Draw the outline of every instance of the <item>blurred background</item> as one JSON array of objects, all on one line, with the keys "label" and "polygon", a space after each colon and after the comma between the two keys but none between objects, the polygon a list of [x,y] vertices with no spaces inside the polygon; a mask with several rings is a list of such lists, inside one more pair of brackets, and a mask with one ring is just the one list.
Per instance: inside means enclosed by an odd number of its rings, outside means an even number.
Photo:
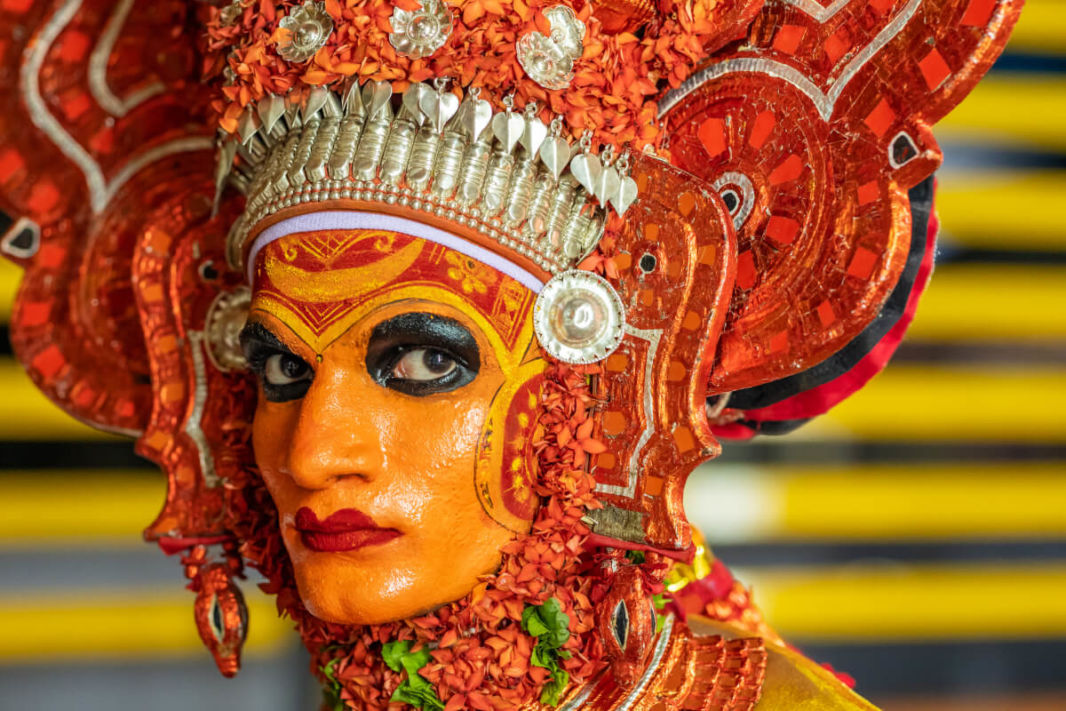
[{"label": "blurred background", "polygon": [[[942,222],[938,266],[907,339],[887,371],[835,411],[788,436],[726,446],[724,456],[692,475],[686,496],[690,516],[725,562],[750,586],[772,625],[811,656],[857,677],[857,690],[887,710],[1066,710],[1066,0],[1030,0],[1006,52],[979,88],[936,130],[946,154],[936,202]],[[307,671],[307,659],[287,622],[277,620],[273,603],[248,585],[251,626],[244,669],[235,681],[221,678],[197,637],[179,563],[140,541],[140,533],[161,507],[165,488],[161,473],[133,455],[131,442],[97,433],[63,416],[36,391],[11,355],[6,325],[20,272],[0,260],[0,580],[0,710],[46,709],[186,711],[190,708],[279,711],[315,708],[318,692]]]}]

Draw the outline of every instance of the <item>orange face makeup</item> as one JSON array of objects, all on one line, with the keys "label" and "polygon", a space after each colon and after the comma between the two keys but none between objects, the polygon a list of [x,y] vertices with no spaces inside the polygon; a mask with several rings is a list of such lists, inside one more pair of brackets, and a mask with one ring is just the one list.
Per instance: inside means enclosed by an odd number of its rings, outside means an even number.
[{"label": "orange face makeup", "polygon": [[241,340],[262,385],[252,434],[256,460],[279,512],[279,524],[303,602],[314,615],[334,623],[367,624],[407,618],[462,597],[499,564],[501,546],[529,527],[537,502],[530,486],[533,468],[528,446],[543,364],[532,341],[532,292],[505,275],[440,245],[398,233],[339,230],[294,234],[267,245],[257,256],[251,314]]}]

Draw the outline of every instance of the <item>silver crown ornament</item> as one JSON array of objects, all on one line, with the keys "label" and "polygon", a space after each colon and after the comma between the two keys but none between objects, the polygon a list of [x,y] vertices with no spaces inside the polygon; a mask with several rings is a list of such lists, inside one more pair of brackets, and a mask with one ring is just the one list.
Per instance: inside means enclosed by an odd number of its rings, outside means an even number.
[{"label": "silver crown ornament", "polygon": [[527,75],[542,87],[552,90],[560,90],[568,87],[574,77],[574,63],[582,56],[584,49],[583,44],[586,28],[571,8],[565,5],[556,5],[542,11],[550,26],[550,36],[537,32],[525,33],[516,44],[516,54],[520,64]]},{"label": "silver crown ornament", "polygon": [[344,199],[396,204],[440,216],[477,231],[555,275],[571,269],[595,247],[603,233],[608,209],[622,216],[637,197],[636,183],[628,174],[628,153],[616,159],[613,146],[596,155],[588,132],[575,146],[564,136],[561,116],[543,124],[533,103],[518,111],[511,96],[504,99],[502,111],[495,111],[475,87],[460,97],[441,81],[414,83],[396,97],[389,82],[349,82],[339,94],[318,86],[302,102],[270,94],[247,108],[238,120],[237,133],[220,136],[216,177],[216,202],[227,184],[247,195],[246,209],[230,230],[227,255],[233,267],[240,267],[246,242],[254,227],[267,217],[295,205]]}]

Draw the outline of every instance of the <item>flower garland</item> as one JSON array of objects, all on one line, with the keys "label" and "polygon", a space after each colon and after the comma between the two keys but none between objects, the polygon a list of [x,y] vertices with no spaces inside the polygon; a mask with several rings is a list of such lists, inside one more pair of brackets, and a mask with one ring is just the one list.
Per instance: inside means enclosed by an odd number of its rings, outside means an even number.
[{"label": "flower garland", "polygon": [[221,129],[233,133],[243,109],[268,94],[305,93],[317,85],[339,89],[347,79],[390,81],[398,92],[412,82],[448,77],[461,86],[476,86],[499,108],[505,95],[514,94],[518,108],[536,101],[544,117],[563,115],[570,134],[575,140],[588,130],[596,144],[632,145],[635,150],[659,143],[660,130],[656,121],[658,97],[666,87],[676,87],[710,54],[743,32],[762,4],[762,0],[723,3],[716,0],[659,0],[658,9],[644,25],[629,31],[609,32],[595,15],[592,2],[574,0],[573,11],[586,28],[581,57],[574,63],[574,78],[567,88],[548,91],[526,76],[517,58],[517,39],[535,31],[549,36],[552,30],[543,10],[559,4],[559,0],[446,0],[455,24],[443,46],[429,57],[411,58],[398,52],[389,41],[393,9],[418,10],[419,0],[324,0],[324,7],[335,27],[323,45],[307,62],[289,62],[279,54],[293,38],[280,22],[300,4],[291,0],[240,0],[227,8],[211,8],[207,24],[206,78],[224,78],[221,95],[213,104]]},{"label": "flower garland", "polygon": [[[592,434],[598,403],[589,389],[588,380],[599,373],[599,367],[556,364],[548,369],[541,395],[540,415],[530,435],[540,468],[534,491],[544,499],[529,533],[519,537],[502,550],[502,564],[466,597],[420,617],[377,625],[349,626],[323,622],[310,614],[299,599],[290,563],[278,530],[276,509],[258,475],[233,494],[227,515],[228,525],[241,542],[241,555],[267,578],[262,589],[277,596],[278,611],[291,617],[312,656],[312,669],[326,687],[328,697],[351,708],[384,710],[403,683],[410,694],[410,675],[387,665],[382,652],[386,645],[402,641],[405,654],[429,650],[428,663],[417,672],[448,711],[467,708],[489,711],[519,708],[539,701],[546,686],[563,673],[573,684],[591,680],[607,666],[603,647],[595,632],[595,604],[608,589],[610,574],[603,550],[590,553],[584,548],[589,529],[581,519],[589,508],[598,507],[594,494],[595,479],[585,466],[588,454],[604,450]],[[555,664],[541,667],[534,660],[538,638],[528,631],[528,609],[553,600],[549,607],[567,616],[570,636],[553,649]],[[420,681],[415,684],[420,694],[427,694]]]}]

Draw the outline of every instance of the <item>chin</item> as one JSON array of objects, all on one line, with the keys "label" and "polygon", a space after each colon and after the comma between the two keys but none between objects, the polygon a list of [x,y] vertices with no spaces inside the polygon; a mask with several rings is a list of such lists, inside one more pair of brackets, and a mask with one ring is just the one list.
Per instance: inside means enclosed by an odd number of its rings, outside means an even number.
[{"label": "chin", "polygon": [[306,565],[296,570],[297,588],[301,599],[309,612],[319,619],[330,623],[354,625],[375,624],[402,619],[404,610],[396,604],[396,600],[383,599],[379,587],[369,581],[357,586],[347,584],[348,576],[344,576],[344,581],[306,569]]},{"label": "chin", "polygon": [[419,567],[399,567],[376,562],[346,560],[342,554],[314,554],[293,562],[298,593],[306,608],[316,617],[326,622],[351,625],[379,624],[417,617],[467,596],[480,581],[482,574],[498,567],[498,556],[487,571],[476,570],[458,571],[452,566],[446,570],[439,570],[427,565]]},{"label": "chin", "polygon": [[381,614],[380,610],[374,615],[374,605],[368,601],[354,601],[350,599],[342,599],[335,595],[324,594],[316,595],[305,595],[301,590],[301,598],[308,611],[318,619],[328,623],[344,625],[365,625],[380,624],[394,621]]},{"label": "chin", "polygon": [[363,566],[330,559],[323,555],[319,560],[307,560],[295,566],[297,589],[306,608],[316,617],[327,622],[350,625],[380,624],[415,617],[462,598],[470,592],[477,583],[476,577],[468,585],[458,584],[454,578],[450,578],[446,587],[424,570],[420,576],[410,570],[378,565]]}]

